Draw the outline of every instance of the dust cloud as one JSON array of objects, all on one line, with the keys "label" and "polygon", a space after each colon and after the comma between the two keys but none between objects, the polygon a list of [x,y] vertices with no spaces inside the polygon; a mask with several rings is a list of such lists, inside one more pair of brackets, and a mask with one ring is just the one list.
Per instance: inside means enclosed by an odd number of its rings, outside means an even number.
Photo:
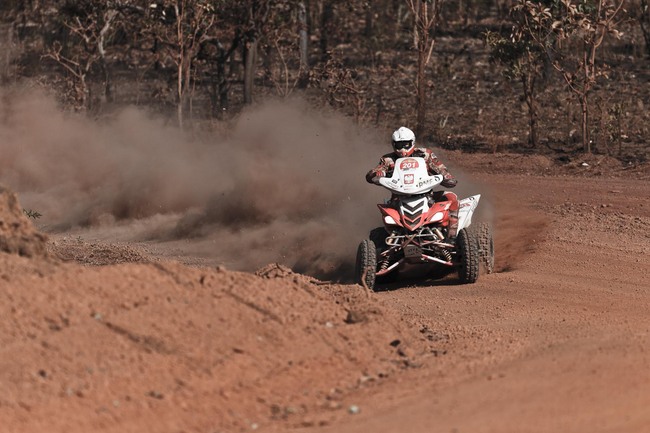
[{"label": "dust cloud", "polygon": [[36,222],[41,230],[51,233],[72,233],[85,239],[141,243],[175,251],[177,255],[196,255],[237,270],[253,270],[271,262],[278,262],[314,276],[341,279],[347,278],[353,266],[357,243],[380,221],[376,205],[387,194],[365,182],[364,175],[389,148],[387,138],[375,131],[361,129],[340,115],[317,112],[302,101],[268,102],[244,112],[228,126],[221,126],[207,136],[191,138],[176,128],[136,108],[127,108],[109,119],[95,121],[61,111],[53,99],[39,93],[3,90],[0,96],[0,182],[17,192],[24,208],[36,210],[43,216]]},{"label": "dust cloud", "polygon": [[[0,89],[0,182],[18,193],[23,207],[43,214],[35,223],[45,233],[68,234],[89,241],[140,243],[163,255],[179,259],[200,258],[203,264],[221,264],[231,269],[253,271],[273,261],[314,276],[342,281],[351,278],[358,243],[381,221],[375,205],[390,194],[364,180],[365,173],[377,163],[379,156],[389,151],[389,131],[365,130],[339,114],[319,112],[302,100],[272,101],[250,108],[226,126],[221,124],[208,134],[191,136],[138,108],[127,108],[108,119],[96,120],[63,112],[53,99],[41,93]],[[441,149],[433,149],[460,181],[454,191],[461,198],[482,192],[477,219],[492,221],[491,199],[486,188],[458,169]]]}]

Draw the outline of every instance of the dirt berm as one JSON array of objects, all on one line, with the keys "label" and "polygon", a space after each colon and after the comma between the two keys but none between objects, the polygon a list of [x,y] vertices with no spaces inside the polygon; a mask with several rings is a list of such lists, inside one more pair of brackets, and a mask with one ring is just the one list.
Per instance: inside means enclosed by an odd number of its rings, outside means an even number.
[{"label": "dirt berm", "polygon": [[379,300],[369,297],[362,287],[327,284],[272,264],[254,274],[234,272],[221,268],[190,268],[177,263],[154,261],[96,267],[64,262],[45,250],[46,237],[35,230],[13,193],[3,188],[0,198],[0,427],[5,432],[109,432],[250,431],[276,420],[291,425],[319,425],[323,410],[356,410],[345,397],[358,388],[375,386],[398,370],[417,366],[418,360],[430,352],[426,332],[416,324],[406,322]]}]

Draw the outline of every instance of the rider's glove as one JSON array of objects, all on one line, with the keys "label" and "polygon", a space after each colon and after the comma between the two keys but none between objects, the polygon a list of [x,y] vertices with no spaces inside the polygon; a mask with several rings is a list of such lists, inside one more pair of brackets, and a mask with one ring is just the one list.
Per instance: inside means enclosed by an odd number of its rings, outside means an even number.
[{"label": "rider's glove", "polygon": [[373,183],[377,185],[379,185],[379,180],[380,178],[381,180],[382,176],[376,176],[372,178],[372,183]]},{"label": "rider's glove", "polygon": [[457,180],[453,178],[449,178],[451,179],[444,179],[441,183],[442,186],[448,188],[452,188],[456,186],[457,184]]}]

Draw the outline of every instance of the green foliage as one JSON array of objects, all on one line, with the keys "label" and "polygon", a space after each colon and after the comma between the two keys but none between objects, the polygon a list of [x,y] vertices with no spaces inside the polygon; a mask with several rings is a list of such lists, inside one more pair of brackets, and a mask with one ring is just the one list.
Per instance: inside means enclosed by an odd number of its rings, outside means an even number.
[{"label": "green foliage", "polygon": [[507,38],[500,34],[495,32],[487,31],[484,35],[485,40],[490,49],[490,55],[491,61],[499,63],[505,67],[504,74],[508,79],[520,79],[527,75],[533,74],[537,74],[543,63],[544,52],[530,40],[522,38],[517,39],[513,38]]}]

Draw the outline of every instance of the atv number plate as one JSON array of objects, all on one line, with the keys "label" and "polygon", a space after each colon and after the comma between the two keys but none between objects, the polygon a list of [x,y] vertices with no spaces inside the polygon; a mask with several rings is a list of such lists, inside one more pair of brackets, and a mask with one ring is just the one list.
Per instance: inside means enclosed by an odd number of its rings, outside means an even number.
[{"label": "atv number plate", "polygon": [[408,258],[419,257],[421,256],[422,252],[420,248],[414,245],[408,245],[404,247],[404,256]]}]

